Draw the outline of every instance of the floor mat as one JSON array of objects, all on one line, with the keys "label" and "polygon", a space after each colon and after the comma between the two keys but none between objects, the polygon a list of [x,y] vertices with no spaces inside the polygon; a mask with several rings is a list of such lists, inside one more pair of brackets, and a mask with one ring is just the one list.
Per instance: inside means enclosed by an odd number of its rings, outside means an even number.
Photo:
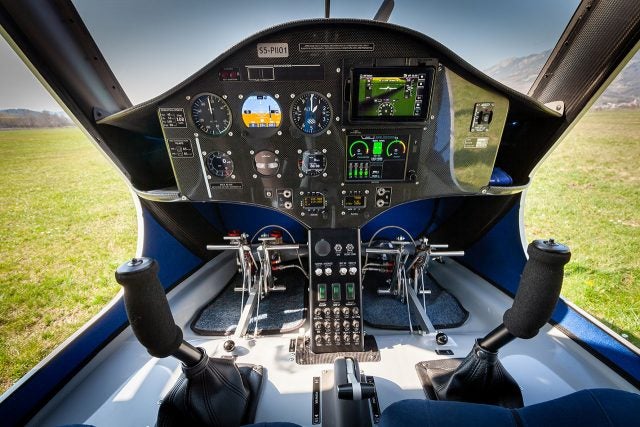
[{"label": "floor mat", "polygon": [[[365,323],[373,327],[384,329],[409,330],[409,317],[406,304],[401,303],[399,299],[393,296],[377,295],[376,291],[378,287],[388,287],[387,279],[390,275],[376,272],[368,272],[365,277],[363,295],[363,319]],[[426,303],[426,312],[436,329],[454,328],[462,325],[468,317],[468,313],[455,297],[438,285],[429,275],[425,273],[425,288],[431,290],[431,295],[425,295]],[[411,319],[414,327],[418,324],[413,313]],[[422,296],[418,297],[422,303]]]},{"label": "floor mat", "polygon": [[295,355],[297,364],[303,365],[320,364],[333,363],[336,357],[351,357],[360,362],[377,362],[381,360],[380,353],[374,336],[369,335],[365,335],[364,340],[364,352],[355,352],[315,353],[311,352],[310,338],[299,337],[296,342],[296,351]]},{"label": "floor mat", "polygon": [[[258,321],[258,334],[274,334],[291,332],[296,330],[302,326],[306,318],[307,299],[306,295],[307,285],[306,279],[302,273],[294,269],[277,272],[276,285],[286,285],[286,291],[274,292],[260,301],[258,318],[254,313],[249,325],[248,332],[253,333],[256,321]],[[234,291],[234,287],[240,287],[242,283],[242,276],[237,274],[220,294],[209,303],[198,315],[191,325],[192,330],[201,335],[208,335],[221,336],[233,334],[240,317],[240,309],[242,302],[242,293]]]}]

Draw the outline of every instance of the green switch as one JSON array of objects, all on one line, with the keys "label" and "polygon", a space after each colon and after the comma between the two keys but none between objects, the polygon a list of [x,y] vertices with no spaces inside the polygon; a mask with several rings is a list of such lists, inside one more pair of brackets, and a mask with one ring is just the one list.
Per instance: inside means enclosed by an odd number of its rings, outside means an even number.
[{"label": "green switch", "polygon": [[323,284],[318,284],[318,301],[326,301],[327,297],[327,293],[326,284],[322,283]]},{"label": "green switch", "polygon": [[341,284],[339,283],[333,283],[332,286],[332,300],[337,301],[341,300]]},{"label": "green switch", "polygon": [[347,300],[355,300],[355,284],[353,283],[346,283],[346,294]]}]

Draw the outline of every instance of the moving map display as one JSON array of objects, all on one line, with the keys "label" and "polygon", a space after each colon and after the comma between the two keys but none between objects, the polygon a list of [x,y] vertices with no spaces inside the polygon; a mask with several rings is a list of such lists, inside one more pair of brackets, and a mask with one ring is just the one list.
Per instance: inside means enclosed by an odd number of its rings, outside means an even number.
[{"label": "moving map display", "polygon": [[427,117],[433,71],[430,67],[387,67],[383,68],[353,69],[353,88],[351,118],[356,120],[383,121],[424,121]]}]

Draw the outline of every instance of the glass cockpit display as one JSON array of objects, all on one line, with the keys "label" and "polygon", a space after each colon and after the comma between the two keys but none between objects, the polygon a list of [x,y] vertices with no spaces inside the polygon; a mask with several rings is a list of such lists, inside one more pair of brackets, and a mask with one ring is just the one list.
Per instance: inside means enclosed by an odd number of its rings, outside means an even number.
[{"label": "glass cockpit display", "polygon": [[353,70],[351,120],[409,122],[426,120],[433,77],[433,67],[384,67],[382,68],[357,68]]},{"label": "glass cockpit display", "polygon": [[247,97],[242,106],[242,119],[245,126],[249,128],[276,128],[280,126],[282,117],[280,107],[277,101],[271,95],[252,95]]},{"label": "glass cockpit display", "polygon": [[403,181],[405,177],[409,139],[409,135],[348,135],[347,139],[346,154],[347,158],[346,165],[346,173],[347,181],[369,182],[374,181]]}]

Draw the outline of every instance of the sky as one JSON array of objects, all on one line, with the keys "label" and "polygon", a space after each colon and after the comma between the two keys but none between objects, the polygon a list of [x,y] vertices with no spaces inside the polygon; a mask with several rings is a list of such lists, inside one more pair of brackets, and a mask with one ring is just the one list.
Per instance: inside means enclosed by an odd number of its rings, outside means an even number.
[{"label": "sky", "polygon": [[[228,2],[196,0],[108,0],[75,0],[74,4],[121,84],[134,104],[150,99],[177,84],[204,66],[222,52],[255,32],[286,21],[324,16],[324,0],[235,0]],[[578,0],[533,0],[527,3],[519,0],[396,0],[390,22],[417,30],[441,42],[477,68],[486,69],[506,58],[523,56],[544,51],[553,47],[577,7]],[[61,110],[4,40],[0,38],[0,108],[27,108],[35,110]],[[383,0],[333,0],[331,6],[331,17],[372,18]]]}]

